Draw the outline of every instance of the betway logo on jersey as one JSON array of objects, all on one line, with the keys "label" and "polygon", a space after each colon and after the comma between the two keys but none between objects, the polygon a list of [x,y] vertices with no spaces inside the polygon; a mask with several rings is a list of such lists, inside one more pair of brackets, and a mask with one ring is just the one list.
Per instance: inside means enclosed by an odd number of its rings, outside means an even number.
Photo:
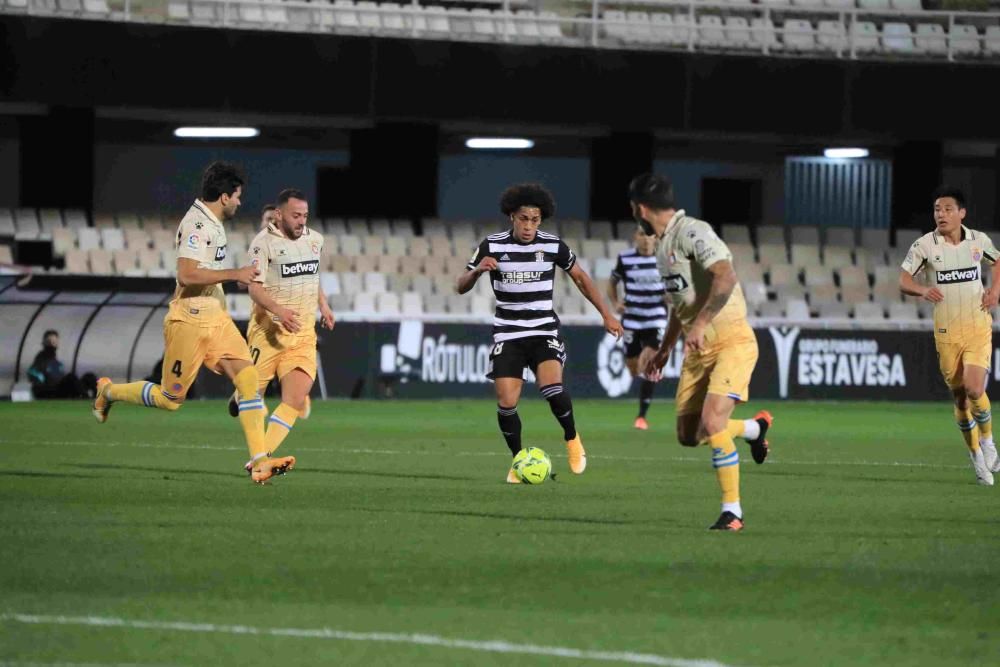
[{"label": "betway logo on jersey", "polygon": [[689,286],[683,275],[679,274],[671,274],[662,277],[665,290],[669,293],[678,293],[686,290]]},{"label": "betway logo on jersey", "polygon": [[[878,341],[869,339],[851,338],[799,338],[799,328],[771,327],[769,331],[774,341],[779,370],[779,395],[783,398],[788,397],[789,381],[793,380],[800,386],[848,386],[853,387],[872,386],[885,387],[907,385],[902,355],[879,352]],[[797,362],[794,376],[791,369],[794,352],[797,352]]]},{"label": "betway logo on jersey", "polygon": [[319,260],[308,260],[291,263],[280,264],[281,277],[293,277],[310,274],[314,275],[318,273],[319,264]]},{"label": "betway logo on jersey", "polygon": [[540,280],[543,272],[539,271],[516,271],[512,272],[501,272],[502,282],[506,284],[521,284],[525,283],[536,282]]},{"label": "betway logo on jersey", "polygon": [[936,272],[936,282],[940,285],[975,281],[980,278],[980,267],[974,266],[975,267],[962,268]]}]

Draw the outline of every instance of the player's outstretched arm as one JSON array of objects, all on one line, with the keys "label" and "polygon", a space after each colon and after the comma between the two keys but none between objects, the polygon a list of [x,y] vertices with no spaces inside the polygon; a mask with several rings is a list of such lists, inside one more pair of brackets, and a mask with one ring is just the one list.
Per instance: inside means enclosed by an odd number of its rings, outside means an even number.
[{"label": "player's outstretched arm", "polygon": [[236,269],[215,270],[199,267],[197,260],[182,257],[177,260],[177,281],[183,287],[207,286],[227,282],[237,282],[248,284],[260,273],[255,266],[246,266]]},{"label": "player's outstretched arm", "polygon": [[296,333],[301,330],[301,326],[297,313],[290,309],[282,306],[275,301],[267,292],[265,287],[262,283],[254,281],[249,286],[249,294],[253,302],[270,312],[279,319],[279,322],[285,330],[291,333]]},{"label": "player's outstretched arm", "polygon": [[568,272],[577,287],[587,300],[591,302],[601,315],[604,321],[604,326],[607,332],[612,334],[620,339],[624,333],[621,323],[611,312],[607,307],[599,291],[587,273],[581,267],[579,263],[575,263]]},{"label": "player's outstretched arm", "polygon": [[943,301],[943,294],[937,287],[933,287],[922,285],[916,281],[912,275],[906,270],[901,270],[900,274],[899,285],[901,291],[905,294],[919,297],[931,303],[937,303]]},{"label": "player's outstretched arm", "polygon": [[479,263],[476,267],[465,272],[458,277],[456,285],[456,290],[458,294],[464,294],[470,291],[475,285],[480,275],[498,268],[498,262],[494,257],[486,256]]}]

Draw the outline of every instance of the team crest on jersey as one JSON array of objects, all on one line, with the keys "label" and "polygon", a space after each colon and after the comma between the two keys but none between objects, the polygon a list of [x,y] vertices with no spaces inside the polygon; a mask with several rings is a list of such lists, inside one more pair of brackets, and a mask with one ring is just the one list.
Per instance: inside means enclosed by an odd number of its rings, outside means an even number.
[{"label": "team crest on jersey", "polygon": [[198,234],[193,233],[188,236],[187,241],[187,246],[192,249],[198,249],[200,242],[200,238]]},{"label": "team crest on jersey", "polygon": [[977,247],[972,247],[972,257],[975,262],[980,262],[982,258],[982,253],[981,249]]},{"label": "team crest on jersey", "polygon": [[318,243],[316,242],[312,242],[311,244],[311,248],[313,252],[316,256],[320,254],[320,248]]},{"label": "team crest on jersey", "polygon": [[545,259],[545,255],[544,251],[537,251],[535,254],[535,261],[540,262],[544,261]]}]

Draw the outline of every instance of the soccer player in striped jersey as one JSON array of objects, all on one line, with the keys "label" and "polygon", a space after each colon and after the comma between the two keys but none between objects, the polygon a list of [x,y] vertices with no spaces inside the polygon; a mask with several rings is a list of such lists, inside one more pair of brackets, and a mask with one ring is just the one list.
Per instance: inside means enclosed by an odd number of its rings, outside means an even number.
[{"label": "soccer player in striped jersey", "polygon": [[[551,411],[562,427],[571,471],[581,475],[586,467],[586,454],[575,424],[571,400],[562,383],[562,371],[566,358],[565,345],[559,334],[559,319],[553,309],[553,284],[556,266],[567,272],[579,290],[601,314],[605,330],[620,338],[623,332],[622,325],[607,308],[596,286],[578,263],[575,254],[558,236],[539,230],[540,223],[554,214],[555,203],[550,193],[539,184],[528,183],[509,187],[501,196],[500,209],[510,219],[511,229],[489,236],[476,248],[456,286],[459,294],[470,292],[482,274],[488,273],[497,302],[493,328],[493,343],[487,377],[494,381],[498,403],[498,423],[512,456],[521,450],[521,422],[516,408],[523,388],[524,368],[530,368],[535,375],[541,395],[549,402]],[[507,475],[507,483],[520,483],[511,467]]]},{"label": "soccer player in striped jersey", "polygon": [[736,404],[749,399],[749,384],[758,356],[757,339],[747,320],[746,304],[732,264],[732,253],[707,222],[695,219],[676,207],[672,185],[667,177],[645,173],[633,179],[628,189],[632,210],[642,232],[656,238],[655,256],[672,309],[661,347],[645,366],[647,377],[656,381],[682,332],[685,354],[676,396],[677,438],[683,446],[709,445],[712,450],[712,461],[722,493],[722,512],[710,530],[741,531],[745,523],[740,499],[739,456],[733,438],[741,437],[749,442],[754,460],[762,464],[769,450],[765,435],[773,419],[765,410],[746,420],[730,419]]},{"label": "soccer player in striped jersey", "polygon": [[[933,304],[935,343],[942,375],[954,398],[954,414],[966,445],[979,485],[994,485],[993,473],[1000,472],[1000,460],[992,437],[991,406],[985,390],[992,353],[992,317],[989,311],[996,306],[1000,295],[1000,255],[988,236],[962,225],[967,213],[963,194],[959,190],[945,187],[935,193],[933,213],[936,228],[915,241],[902,263],[899,284],[904,293],[921,298]],[[981,265],[984,260],[992,265],[990,289],[984,289]],[[919,284],[914,277],[923,271],[929,279],[929,285]]]},{"label": "soccer player in striped jersey", "polygon": [[[645,349],[658,350],[667,324],[667,311],[665,305],[665,289],[658,270],[654,253],[656,238],[644,235],[637,229],[633,237],[634,247],[620,252],[609,282],[609,296],[617,312],[623,315],[622,319],[627,367],[632,375],[640,379],[639,394],[639,412],[634,422],[635,429],[648,430],[646,417],[656,383],[645,377],[639,369],[640,353]],[[624,300],[619,298],[618,284],[624,285]]]}]

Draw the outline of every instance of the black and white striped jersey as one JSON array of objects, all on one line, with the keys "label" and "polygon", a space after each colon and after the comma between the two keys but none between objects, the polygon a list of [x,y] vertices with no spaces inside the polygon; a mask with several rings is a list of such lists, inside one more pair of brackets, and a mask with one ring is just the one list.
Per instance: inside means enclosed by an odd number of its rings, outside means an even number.
[{"label": "black and white striped jersey", "polygon": [[555,267],[568,271],[576,264],[576,256],[566,244],[555,235],[539,230],[531,243],[521,243],[514,238],[512,230],[488,236],[481,242],[467,265],[467,269],[473,270],[485,256],[491,256],[498,261],[498,269],[490,272],[493,290],[497,300],[493,329],[494,343],[534,336],[558,337],[559,320],[553,309],[553,294]]},{"label": "black and white striped jersey", "polygon": [[658,268],[655,255],[642,256],[634,247],[621,252],[611,275],[625,286],[625,311],[622,318],[622,326],[631,330],[648,329],[664,329],[667,325],[667,310],[665,304],[665,287]]}]

